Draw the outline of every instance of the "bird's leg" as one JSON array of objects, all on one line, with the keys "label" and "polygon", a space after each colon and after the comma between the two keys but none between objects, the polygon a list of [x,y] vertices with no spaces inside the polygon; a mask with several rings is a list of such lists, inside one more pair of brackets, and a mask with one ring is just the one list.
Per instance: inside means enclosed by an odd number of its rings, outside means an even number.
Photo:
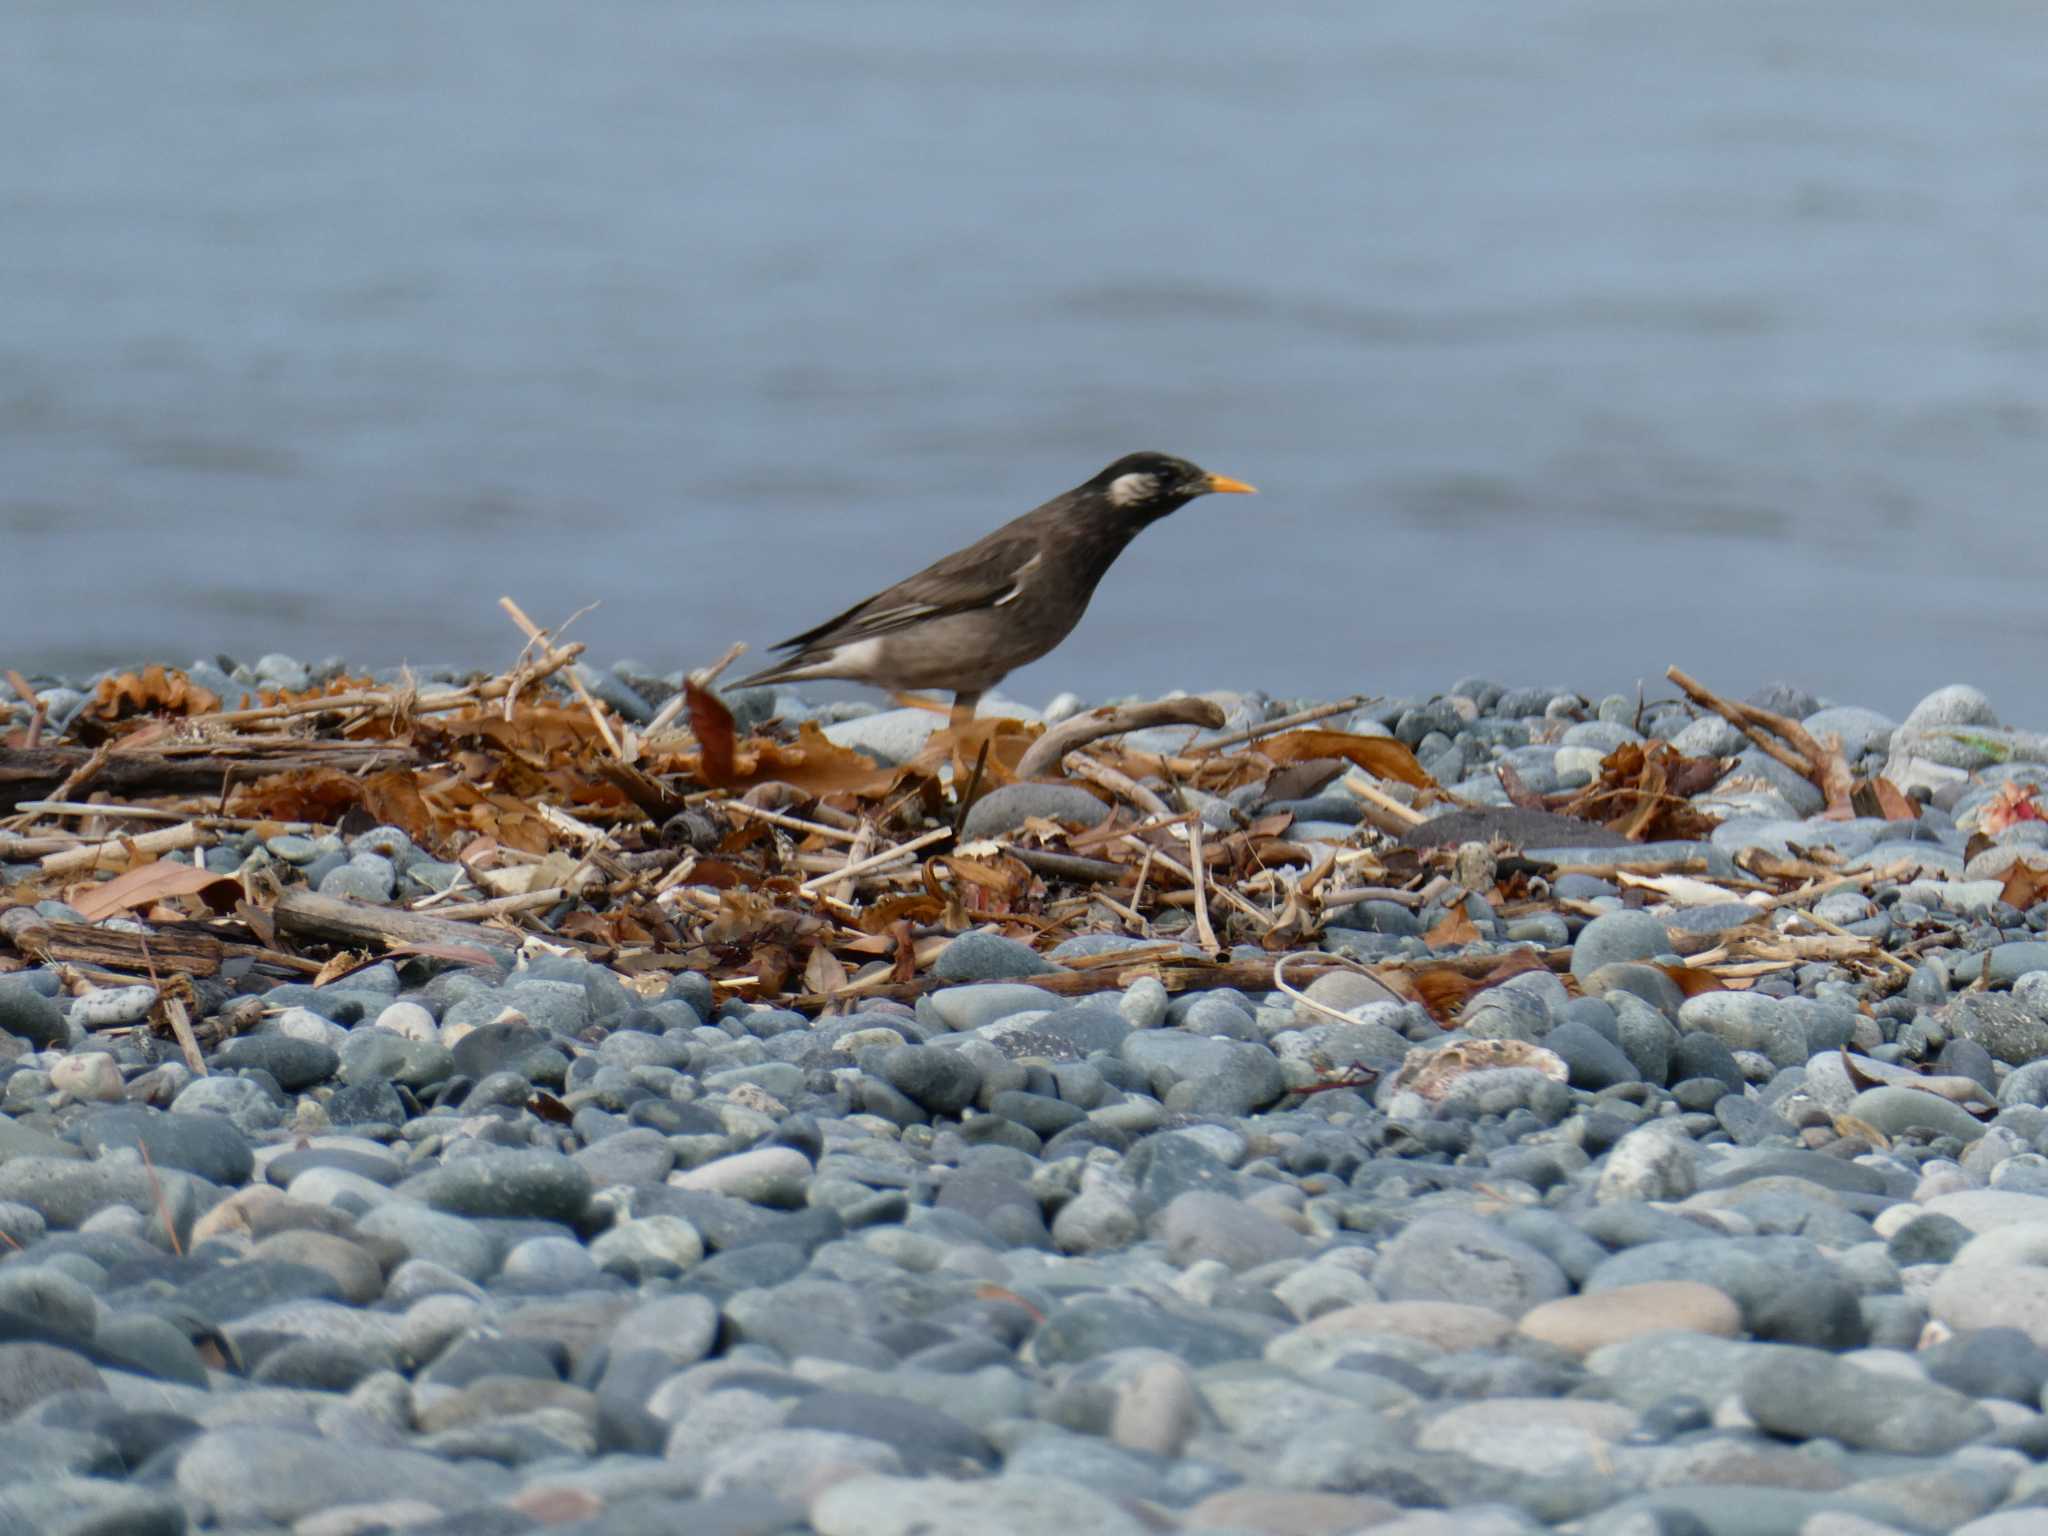
[{"label": "bird's leg", "polygon": [[973,720],[983,690],[957,691],[949,714],[949,728],[957,732]]}]

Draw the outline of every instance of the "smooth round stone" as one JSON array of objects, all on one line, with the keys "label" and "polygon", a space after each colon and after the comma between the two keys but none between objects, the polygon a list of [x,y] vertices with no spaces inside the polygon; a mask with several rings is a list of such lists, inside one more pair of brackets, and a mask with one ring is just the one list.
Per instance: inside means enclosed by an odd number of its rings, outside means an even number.
[{"label": "smooth round stone", "polygon": [[2014,1329],[2026,1335],[2036,1345],[2048,1349],[2048,1270],[2034,1264],[2010,1264],[1987,1261],[1952,1265],[1942,1272],[1927,1300],[1931,1317],[1957,1331],[1999,1328]]},{"label": "smooth round stone", "polygon": [[1646,1334],[1673,1330],[1735,1339],[1742,1331],[1741,1311],[1732,1298],[1710,1285],[1680,1280],[1619,1287],[1593,1295],[1573,1295],[1543,1303],[1524,1314],[1516,1327],[1524,1335],[1583,1357],[1600,1348]]},{"label": "smooth round stone", "polygon": [[461,1158],[407,1180],[398,1192],[424,1202],[436,1210],[463,1216],[516,1217],[577,1223],[589,1202],[593,1187],[587,1174],[568,1157],[552,1152],[505,1149]]},{"label": "smooth round stone", "polygon": [[375,1019],[376,1028],[394,1033],[409,1040],[431,1043],[438,1039],[439,1025],[433,1014],[419,1003],[401,999],[392,1003],[382,1010]]},{"label": "smooth round stone", "polygon": [[1486,1465],[1535,1476],[1588,1478],[1601,1475],[1610,1464],[1609,1448],[1636,1429],[1637,1413],[1618,1404],[1542,1398],[1510,1397],[1459,1405],[1436,1413],[1417,1431],[1416,1446],[1422,1450],[1459,1454]]},{"label": "smooth round stone", "polygon": [[560,1293],[586,1288],[596,1282],[600,1269],[581,1242],[565,1237],[535,1237],[514,1245],[506,1255],[499,1272],[499,1278],[537,1289]]},{"label": "smooth round stone", "polygon": [[1987,696],[1977,689],[1965,684],[1951,684],[1935,690],[1921,699],[1908,714],[1902,726],[1909,731],[1923,731],[1946,726],[1999,726],[1999,719]]},{"label": "smooth round stone", "polygon": [[1140,1236],[1144,1227],[1127,1191],[1106,1185],[1086,1189],[1059,1209],[1050,1228],[1054,1244],[1062,1253],[1085,1253],[1122,1250]]},{"label": "smooth round stone", "polygon": [[356,1228],[361,1235],[393,1242],[413,1261],[430,1263],[467,1281],[481,1280],[489,1274],[497,1258],[490,1238],[471,1221],[409,1201],[392,1200],[376,1206],[357,1219]]},{"label": "smooth round stone", "polygon": [[1545,1253],[1488,1222],[1470,1217],[1431,1214],[1418,1218],[1382,1249],[1372,1272],[1373,1286],[1389,1301],[1459,1301],[1479,1305],[1504,1317],[1517,1318],[1532,1307],[1570,1294],[1571,1282]]},{"label": "smooth round stone", "polygon": [[683,1273],[698,1264],[705,1256],[704,1240],[695,1227],[679,1216],[653,1215],[622,1222],[592,1241],[589,1255],[601,1270],[626,1275],[637,1280]]},{"label": "smooth round stone", "polygon": [[984,930],[972,930],[957,937],[942,950],[930,966],[933,975],[950,982],[970,982],[989,981],[1013,977],[1057,973],[1061,968],[1042,957],[1027,944]]},{"label": "smooth round stone", "polygon": [[1692,1142],[1683,1133],[1658,1121],[1628,1132],[1608,1153],[1596,1184],[1595,1199],[1600,1203],[1674,1201],[1686,1198],[1698,1190],[1698,1157]]},{"label": "smooth round stone", "polygon": [[1760,1428],[1798,1440],[1828,1438],[1855,1449],[1919,1456],[1940,1455],[1988,1435],[1994,1426],[1990,1414],[1966,1396],[1928,1381],[1916,1382],[1906,1391],[1884,1377],[1815,1350],[1783,1350],[1766,1354],[1744,1370],[1739,1391],[1743,1408]]},{"label": "smooth round stone", "polygon": [[1888,1136],[1895,1137],[1913,1130],[1972,1142],[1984,1135],[1985,1125],[1960,1105],[1941,1096],[1909,1087],[1888,1085],[1864,1090],[1851,1101],[1846,1114],[1871,1125]]},{"label": "smooth round stone", "polygon": [[1098,797],[1076,785],[1020,783],[999,787],[977,798],[962,825],[962,839],[971,840],[1001,836],[1016,830],[1030,818],[1093,827],[1109,817],[1109,807]]},{"label": "smooth round stone", "polygon": [[249,1178],[255,1162],[251,1140],[231,1122],[219,1116],[201,1113],[163,1112],[130,1106],[93,1111],[80,1120],[72,1132],[79,1145],[98,1155],[117,1149],[144,1149],[157,1167],[180,1169],[222,1186],[237,1186]]},{"label": "smooth round stone", "polygon": [[283,1524],[364,1498],[364,1494],[416,1500],[448,1513],[485,1503],[496,1495],[491,1478],[440,1457],[391,1445],[379,1445],[368,1463],[363,1446],[258,1424],[241,1424],[211,1431],[194,1440],[176,1461],[177,1491],[228,1525]]},{"label": "smooth round stone", "polygon": [[73,999],[70,1010],[70,1019],[88,1030],[111,1028],[135,1024],[145,1018],[157,1000],[155,988],[145,985],[121,987],[93,988]]},{"label": "smooth round stone", "polygon": [[314,1170],[333,1170],[347,1173],[383,1186],[394,1186],[404,1175],[403,1165],[393,1156],[352,1147],[323,1146],[316,1143],[302,1148],[295,1147],[268,1159],[265,1164],[265,1180],[281,1189],[287,1187],[300,1176]]},{"label": "smooth round stone", "polygon": [[37,1049],[61,1047],[68,1043],[70,1033],[63,1008],[22,980],[0,977],[0,1031],[24,1040]]},{"label": "smooth round stone", "polygon": [[1490,1349],[1501,1343],[1514,1329],[1514,1322],[1490,1308],[1454,1302],[1416,1301],[1373,1301],[1328,1312],[1286,1335],[1323,1339],[1383,1335],[1411,1339],[1449,1353]]},{"label": "smooth round stone", "polygon": [[790,1147],[770,1146],[716,1159],[689,1170],[668,1175],[670,1187],[725,1195],[752,1204],[791,1208],[802,1204],[805,1187],[812,1174],[812,1165],[802,1153]]},{"label": "smooth round stone", "polygon": [[1133,1030],[1160,1028],[1166,1017],[1170,999],[1163,985],[1157,978],[1147,976],[1131,984],[1120,997],[1117,1011],[1122,1020]]},{"label": "smooth round stone", "polygon": [[1955,1190],[1946,1194],[1935,1194],[1921,1201],[1921,1211],[1961,1223],[1973,1233],[1987,1233],[2001,1227],[2048,1225],[2048,1197],[2043,1194],[2022,1194],[2016,1190]]},{"label": "smooth round stone", "polygon": [[111,1057],[101,1052],[91,1052],[67,1057],[54,1063],[49,1070],[49,1079],[53,1089],[76,1100],[87,1102],[110,1102],[123,1098],[125,1084],[119,1067]]},{"label": "smooth round stone", "polygon": [[1152,1222],[1154,1235],[1165,1241],[1169,1261],[1182,1268],[1205,1259],[1220,1262],[1237,1271],[1306,1253],[1309,1242],[1298,1230],[1251,1205],[1227,1195],[1203,1191],[1190,1191],[1175,1198]]},{"label": "smooth round stone", "polygon": [[375,1257],[363,1247],[333,1234],[305,1229],[279,1231],[257,1243],[251,1250],[248,1258],[300,1265],[320,1271],[334,1281],[337,1296],[353,1305],[365,1306],[382,1296],[385,1278]]},{"label": "smooth round stone", "polygon": [[1571,967],[1573,978],[1582,981],[1603,966],[1615,963],[1647,960],[1671,951],[1671,940],[1661,919],[1645,912],[1621,911],[1604,914],[1594,919],[1581,930],[1574,946]]},{"label": "smooth round stone", "polygon": [[888,1050],[881,1059],[879,1076],[914,1102],[933,1114],[956,1116],[973,1103],[981,1085],[981,1074],[974,1064],[958,1052],[939,1046],[904,1045]]},{"label": "smooth round stone", "polygon": [[341,1061],[335,1050],[324,1044],[277,1035],[250,1035],[231,1040],[217,1052],[212,1063],[217,1070],[236,1071],[253,1069],[265,1072],[287,1092],[297,1092],[333,1077]]},{"label": "smooth round stone", "polygon": [[[1995,993],[1969,992],[1957,997],[1947,1010],[1950,1032],[1979,1044],[1997,1060],[2019,1068],[2048,1056],[2048,1022],[2009,996]],[[1955,970],[1960,979],[1961,967]]]},{"label": "smooth round stone", "polygon": [[947,1029],[958,1032],[974,1031],[1010,1015],[1030,1011],[1045,1011],[1054,1000],[1041,988],[1021,984],[996,982],[949,987],[932,992],[919,1000],[919,1013],[929,1010]]},{"label": "smooth round stone", "polygon": [[1741,1309],[1745,1328],[1758,1339],[1841,1348],[1860,1346],[1863,1332],[1855,1291],[1817,1245],[1804,1237],[1768,1235],[1650,1242],[1605,1259],[1583,1284],[1585,1294],[1601,1293],[1649,1282],[1697,1279],[1732,1297]]}]

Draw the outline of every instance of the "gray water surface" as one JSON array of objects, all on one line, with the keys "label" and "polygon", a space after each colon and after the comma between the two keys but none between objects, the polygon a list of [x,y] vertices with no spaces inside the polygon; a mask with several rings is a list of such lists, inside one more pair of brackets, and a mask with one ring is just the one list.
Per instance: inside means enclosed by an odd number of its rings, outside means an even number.
[{"label": "gray water surface", "polygon": [[1416,0],[1179,4],[752,1],[746,4],[12,0],[0,28],[0,662],[33,670],[229,652],[503,665],[518,647],[494,600],[509,591],[542,623],[600,602],[575,628],[597,656],[676,668],[799,630],[1141,446],[1258,482],[1263,496],[1200,501],[1135,544],[1068,645],[1009,680],[1020,698],[1237,685],[1297,696],[1438,689],[1462,673],[1620,689],[1672,662],[1735,692],[1778,675],[1897,712],[1943,681],[1976,681],[2015,720],[2048,715],[2042,487],[2048,480],[2048,12],[2032,2]]}]

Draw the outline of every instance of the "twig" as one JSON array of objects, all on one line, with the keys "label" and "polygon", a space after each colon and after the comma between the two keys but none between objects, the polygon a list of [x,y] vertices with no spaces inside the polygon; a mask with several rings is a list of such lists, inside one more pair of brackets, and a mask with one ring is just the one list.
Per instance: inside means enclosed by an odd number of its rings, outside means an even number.
[{"label": "twig", "polygon": [[1346,699],[1306,709],[1253,726],[1210,742],[1199,744],[1190,750],[1197,754],[1209,754],[1247,743],[1277,733],[1355,710],[1369,701],[1370,695],[1355,695]]},{"label": "twig", "polygon": [[148,1181],[156,1213],[174,1256],[183,1258],[182,1247],[152,1159],[145,1142],[138,1137],[136,1144]]},{"label": "twig", "polygon": [[1422,824],[1428,817],[1381,790],[1361,772],[1354,769],[1345,775],[1342,782],[1352,793],[1383,812],[1410,827]]},{"label": "twig", "polygon": [[1195,899],[1194,912],[1198,940],[1206,952],[1214,956],[1222,951],[1211,921],[1206,897],[1203,840],[1203,823],[1198,819],[1190,824],[1190,868]]},{"label": "twig", "polygon": [[478,921],[530,910],[544,910],[557,904],[568,896],[569,892],[561,887],[546,887],[522,893],[472,902],[452,904],[435,909],[431,915],[449,921]]},{"label": "twig", "polygon": [[1015,768],[1018,779],[1030,779],[1049,773],[1070,751],[1104,737],[1162,725],[1190,725],[1211,728],[1222,724],[1227,716],[1213,701],[1193,697],[1096,708],[1047,729],[1027,749]]},{"label": "twig", "polygon": [[798,895],[814,896],[843,880],[872,871],[930,845],[953,836],[951,827],[936,828],[867,858],[850,863],[831,873],[806,882],[798,887]]},{"label": "twig", "polygon": [[1736,725],[1762,750],[1790,770],[1813,783],[1826,797],[1828,816],[1842,818],[1854,815],[1850,800],[1852,787],[1848,770],[1839,748],[1824,747],[1799,722],[1765,709],[1719,696],[1674,666],[1667,668],[1666,676],[1697,703]]},{"label": "twig", "polygon": [[204,839],[203,829],[198,824],[188,822],[158,831],[108,839],[47,855],[39,863],[46,874],[76,873],[101,868],[103,857],[113,856],[124,862],[143,855],[152,856],[171,851],[196,848]]},{"label": "twig", "polygon": [[[607,749],[614,758],[623,761],[628,760],[621,745],[604,716],[602,709],[591,696],[577,674],[571,671],[568,675],[570,686],[591,717]],[[548,632],[538,627],[510,596],[500,596],[500,605],[527,637],[531,644],[549,652]],[[563,629],[593,608],[594,604],[579,610],[564,622]]]},{"label": "twig", "polygon": [[1066,776],[1095,784],[1117,798],[1136,805],[1149,814],[1156,816],[1170,816],[1174,812],[1157,793],[1140,784],[1119,770],[1080,753],[1068,753],[1061,761],[1061,769]]},{"label": "twig", "polygon": [[851,843],[858,839],[859,833],[799,818],[750,804],[742,799],[733,799],[723,803],[723,809],[791,831],[818,836],[832,841]]}]

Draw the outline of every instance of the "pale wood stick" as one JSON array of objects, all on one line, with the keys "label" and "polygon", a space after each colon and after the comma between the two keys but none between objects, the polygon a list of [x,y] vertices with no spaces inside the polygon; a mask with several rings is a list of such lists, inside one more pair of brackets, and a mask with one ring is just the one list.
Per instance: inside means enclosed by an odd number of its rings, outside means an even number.
[{"label": "pale wood stick", "polygon": [[196,824],[185,823],[158,831],[126,837],[117,837],[46,855],[40,862],[44,873],[65,874],[112,866],[107,861],[126,863],[135,855],[153,856],[172,851],[196,848],[205,840],[204,830]]},{"label": "pale wood stick", "polygon": [[[1153,849],[1140,838],[1127,832],[1122,840],[1138,850],[1151,853],[1159,864],[1178,876],[1192,888],[1196,885],[1195,877],[1189,867],[1162,851]],[[1217,886],[1216,895],[1264,927],[1270,928],[1272,924],[1271,916],[1238,895],[1227,886]]]},{"label": "pale wood stick", "polygon": [[1791,914],[1798,920],[1810,923],[1827,933],[1861,944],[1869,945],[1872,958],[1909,978],[1914,974],[1914,968],[1909,964],[1894,957],[1875,941],[1849,933],[1844,927],[1807,910],[1797,910]]},{"label": "pale wood stick", "polygon": [[819,836],[831,841],[852,843],[858,840],[861,832],[845,830],[752,805],[742,799],[725,802],[725,809],[790,831]]},{"label": "pale wood stick", "polygon": [[[401,689],[364,690],[241,710],[225,711],[190,717],[194,723],[239,724],[358,709],[392,712],[404,698]],[[511,676],[503,675],[461,688],[414,695],[409,709],[412,714],[443,713],[510,695]],[[578,658],[585,649],[581,641],[549,651],[519,682],[520,687],[542,680]]]},{"label": "pale wood stick", "polygon": [[869,857],[846,865],[836,871],[803,883],[798,889],[799,896],[812,896],[843,880],[870,872],[925,847],[952,836],[951,828],[935,829]]},{"label": "pale wood stick", "polygon": [[548,887],[514,895],[463,903],[455,903],[436,909],[433,915],[447,921],[481,920],[529,910],[543,910],[558,903],[569,894],[563,887]]},{"label": "pale wood stick", "polygon": [[1345,775],[1342,782],[1353,793],[1377,808],[1412,827],[1427,821],[1428,817],[1382,791],[1362,773],[1354,769]]},{"label": "pale wood stick", "polygon": [[1211,921],[1205,890],[1206,882],[1203,843],[1203,823],[1198,819],[1190,824],[1190,870],[1192,874],[1195,899],[1194,911],[1198,941],[1208,954],[1215,955],[1222,951]]},{"label": "pale wood stick", "polygon": [[1017,778],[1028,779],[1047,773],[1074,749],[1100,738],[1160,725],[1189,725],[1214,728],[1226,718],[1221,708],[1212,701],[1196,698],[1182,698],[1096,708],[1049,728],[1028,747],[1016,769]]},{"label": "pale wood stick", "polygon": [[1198,754],[1212,753],[1354,710],[1366,703],[1371,696],[1356,695],[1347,699],[1317,706],[1253,726],[1211,742],[1200,744],[1189,750]]},{"label": "pale wood stick", "polygon": [[1427,904],[1422,893],[1384,886],[1359,886],[1324,893],[1318,903],[1324,908],[1349,905],[1368,900],[1384,900],[1415,909]]},{"label": "pale wood stick", "polygon": [[196,1039],[188,1012],[180,1000],[172,996],[163,996],[162,1005],[185,1063],[195,1076],[207,1076],[208,1072],[202,1052]]},{"label": "pale wood stick", "polygon": [[1168,816],[1175,814],[1160,796],[1120,771],[1079,753],[1069,753],[1061,761],[1061,769],[1067,776],[1093,783],[1154,816]]},{"label": "pale wood stick", "polygon": [[380,907],[295,889],[282,895],[272,912],[279,930],[321,940],[353,944],[372,939],[390,944],[411,943],[478,946],[501,950],[517,947],[506,933],[472,923],[400,909]]},{"label": "pale wood stick", "polygon": [[189,813],[155,807],[120,804],[49,800],[20,802],[17,809],[43,816],[68,817],[103,817],[185,823],[240,829],[269,825],[281,832],[305,833],[327,831],[327,826],[318,823],[277,821],[267,818],[228,817]]},{"label": "pale wood stick", "polygon": [[[607,749],[616,760],[627,761],[624,750],[605,718],[602,710],[573,671],[568,676],[571,688],[590,715]],[[548,652],[548,632],[538,627],[510,596],[501,596],[500,605],[527,636],[530,643]],[[573,623],[575,619],[591,609],[588,605],[564,623]]]}]

